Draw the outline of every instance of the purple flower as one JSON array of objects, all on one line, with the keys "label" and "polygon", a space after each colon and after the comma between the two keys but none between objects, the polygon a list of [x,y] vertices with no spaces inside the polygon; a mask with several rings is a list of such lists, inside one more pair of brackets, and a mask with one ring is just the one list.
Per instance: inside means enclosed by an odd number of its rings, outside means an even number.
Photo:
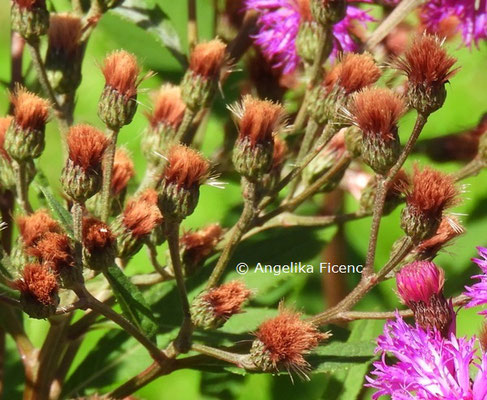
[{"label": "purple flower", "polygon": [[[479,279],[480,281],[476,283],[471,286],[465,286],[466,291],[463,293],[467,296],[470,297],[470,301],[466,304],[465,308],[469,308],[481,305],[487,304],[487,248],[481,247],[477,247],[478,253],[483,258],[474,258],[472,259],[481,269],[483,273],[478,275],[473,276],[472,279]],[[482,311],[478,313],[480,314],[487,315],[487,310]]]},{"label": "purple flower", "polygon": [[[259,31],[254,37],[255,42],[272,65],[276,68],[281,68],[284,74],[292,73],[298,66],[300,59],[296,51],[295,43],[299,28],[301,17],[299,0],[245,0],[245,9],[250,10],[255,10],[259,12],[258,22]],[[357,22],[365,26],[367,22],[375,20],[367,12],[356,7],[348,6],[346,17],[334,26],[333,31],[335,38],[333,58],[337,51],[355,51],[359,48],[350,33],[352,26]]]},{"label": "purple flower", "polygon": [[[374,368],[371,374],[376,377],[367,376],[368,386],[378,389],[372,398],[376,399],[383,395],[389,395],[395,400],[417,399],[422,400],[484,400],[487,392],[487,354],[482,353],[480,359],[476,356],[475,339],[457,338],[452,333],[449,339],[442,338],[438,331],[426,331],[418,326],[414,327],[404,322],[400,315],[396,313],[396,319],[388,321],[384,328],[384,334],[378,338],[377,352],[381,352],[381,359],[373,364]],[[471,366],[479,370],[472,384],[469,373]],[[397,361],[393,362],[386,355],[393,355]]]},{"label": "purple flower", "polygon": [[422,7],[421,14],[421,18],[429,32],[437,32],[442,23],[451,20],[452,17],[458,19],[458,25],[456,29],[461,31],[464,43],[468,46],[471,46],[473,40],[477,46],[480,40],[487,38],[487,0],[433,0],[428,2]]}]

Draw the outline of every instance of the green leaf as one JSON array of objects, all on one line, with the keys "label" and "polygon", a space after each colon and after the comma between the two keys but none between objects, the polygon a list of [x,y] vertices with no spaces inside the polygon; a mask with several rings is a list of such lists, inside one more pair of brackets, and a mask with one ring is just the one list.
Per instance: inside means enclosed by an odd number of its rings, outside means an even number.
[{"label": "green leaf", "polygon": [[[363,388],[364,378],[367,372],[372,359],[360,365],[356,365],[344,370],[336,371],[330,378],[325,391],[322,397],[331,400],[352,400],[357,398]],[[372,342],[380,333],[382,328],[383,322],[374,320],[362,320],[354,323],[353,328],[347,343],[352,343],[370,338]]]},{"label": "green leaf", "polygon": [[62,206],[62,204],[56,199],[48,185],[47,181],[44,175],[41,175],[36,181],[36,186],[40,191],[45,199],[49,207],[54,215],[59,221],[64,230],[72,237],[74,236],[73,228],[73,222],[72,217],[68,210]]},{"label": "green leaf", "polygon": [[122,5],[112,10],[112,12],[122,18],[131,22],[155,36],[173,55],[181,64],[182,66],[186,66],[187,62],[185,55],[183,53],[180,39],[168,16],[160,7],[152,1],[146,0],[125,0]]},{"label": "green leaf", "polygon": [[116,298],[120,305],[125,316],[152,340],[154,340],[158,329],[153,313],[146,301],[141,292],[117,266],[113,265],[106,270],[104,274],[112,288]]}]

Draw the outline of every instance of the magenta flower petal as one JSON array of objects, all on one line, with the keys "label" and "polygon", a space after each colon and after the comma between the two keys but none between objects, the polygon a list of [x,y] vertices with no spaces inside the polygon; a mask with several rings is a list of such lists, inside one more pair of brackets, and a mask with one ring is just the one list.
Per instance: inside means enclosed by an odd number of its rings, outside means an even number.
[{"label": "magenta flower petal", "polygon": [[[470,301],[464,307],[469,308],[487,304],[487,248],[481,247],[477,247],[478,252],[481,258],[473,258],[472,260],[479,266],[483,273],[481,274],[472,276],[472,279],[479,279],[479,281],[471,286],[465,286],[465,290],[464,294],[469,297],[470,297]],[[478,313],[482,315],[487,315],[487,310],[482,311]]]},{"label": "magenta flower petal", "polygon": [[[300,60],[296,50],[295,44],[298,33],[301,18],[296,0],[245,0],[245,9],[259,11],[258,23],[259,31],[254,37],[254,41],[261,49],[264,55],[275,68],[281,68],[284,74],[292,73],[298,67]],[[365,26],[367,22],[375,20],[366,11],[353,6],[348,6],[346,17],[334,26],[333,32],[335,39],[332,58],[340,51],[347,52],[356,51],[358,47],[350,33],[353,24],[359,23]]]},{"label": "magenta flower petal", "polygon": [[[426,331],[418,326],[414,327],[404,322],[400,315],[396,313],[396,319],[388,321],[384,328],[384,334],[378,338],[376,351],[381,353],[381,359],[373,364],[374,368],[370,376],[366,377],[368,382],[367,386],[376,388],[377,392],[372,396],[374,400],[383,395],[389,395],[394,399],[449,400],[484,400],[487,389],[487,378],[485,374],[487,363],[487,355],[483,353],[479,361],[474,347],[475,339],[456,338],[452,333],[449,339],[444,339],[437,331]],[[469,371],[471,367],[477,368],[478,372],[473,383],[470,378]],[[387,355],[393,356],[397,361],[392,361]]]}]

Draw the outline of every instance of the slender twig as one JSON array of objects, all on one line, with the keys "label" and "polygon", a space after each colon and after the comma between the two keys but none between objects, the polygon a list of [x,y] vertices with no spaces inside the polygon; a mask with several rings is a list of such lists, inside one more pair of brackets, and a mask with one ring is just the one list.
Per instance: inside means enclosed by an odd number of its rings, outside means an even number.
[{"label": "slender twig", "polygon": [[[55,115],[59,123],[60,128],[63,134],[67,131],[68,127],[64,111],[57,99],[54,91],[48,79],[43,61],[40,53],[39,42],[37,39],[32,41],[28,41],[27,44],[31,54],[32,61],[36,70],[38,77],[40,83],[47,95],[55,111]],[[64,134],[63,137],[64,140]]]},{"label": "slender twig", "polygon": [[388,16],[375,30],[367,41],[365,47],[370,50],[374,48],[378,44],[404,19],[416,8],[422,4],[426,2],[426,0],[402,0]]},{"label": "slender twig", "polygon": [[453,174],[453,178],[454,177],[456,181],[459,181],[469,177],[478,175],[482,169],[486,166],[485,162],[483,161],[479,158],[475,158],[475,159],[471,161],[463,167],[458,171]]},{"label": "slender twig", "polygon": [[[175,137],[175,141],[176,143],[183,140],[188,134],[188,132],[192,129],[192,125],[196,115],[196,112],[187,108],[185,111],[181,124],[179,127]],[[185,144],[189,144],[191,143],[187,143]]]},{"label": "slender twig", "polygon": [[180,223],[174,220],[166,219],[165,225],[166,233],[172,265],[181,303],[183,315],[183,320],[182,325],[174,345],[177,352],[188,352],[190,345],[191,337],[193,330],[193,326],[191,320],[190,306],[184,279],[182,265],[180,256],[179,235],[179,229]]},{"label": "slender twig", "polygon": [[257,196],[255,184],[249,181],[245,178],[242,178],[242,189],[244,193],[244,207],[241,215],[239,219],[232,229],[228,239],[215,267],[212,272],[206,284],[206,288],[210,288],[217,285],[230,259],[244,234],[251,225],[256,215]]},{"label": "slender twig", "polygon": [[196,0],[188,0],[188,24],[187,22],[188,30],[188,44],[190,52],[198,42],[198,36],[197,17]]},{"label": "slender twig", "polygon": [[84,300],[87,308],[89,308],[104,316],[118,325],[125,331],[136,339],[140,343],[144,346],[155,360],[163,364],[168,359],[162,351],[158,349],[156,345],[150,340],[129,321],[119,314],[114,311],[108,306],[100,301],[88,292],[84,286],[79,284],[73,288],[73,289],[80,299]]},{"label": "slender twig", "polygon": [[174,279],[174,275],[170,273],[169,269],[166,267],[161,266],[158,260],[157,259],[157,251],[156,247],[153,243],[149,242],[147,244],[147,248],[149,256],[151,263],[154,268],[160,275],[163,281]]},{"label": "slender twig", "polygon": [[379,178],[374,206],[373,221],[371,229],[369,244],[364,272],[363,276],[369,275],[373,272],[377,242],[381,219],[384,208],[385,201],[388,189],[392,184],[395,177],[402,167],[413,148],[420,134],[428,119],[428,115],[418,112],[415,125],[411,134],[407,142],[393,167],[388,172],[386,176]]},{"label": "slender twig", "polygon": [[257,370],[256,366],[251,362],[248,354],[240,354],[232,353],[227,351],[197,343],[194,343],[191,348],[193,350],[199,353],[209,356],[213,358],[233,364],[241,368],[248,370]]},{"label": "slender twig", "polygon": [[109,137],[109,144],[104,154],[103,163],[103,179],[101,193],[101,205],[100,216],[102,221],[106,222],[109,218],[111,205],[111,184],[113,172],[113,166],[115,157],[117,137],[118,137],[118,130],[110,130]]},{"label": "slender twig", "polygon": [[167,374],[171,372],[175,369],[176,361],[174,360],[170,360],[165,364],[165,368],[163,370],[158,363],[153,363],[147,368],[143,371],[107,395],[107,398],[112,399],[124,399],[137,391],[159,377],[163,375]]},{"label": "slender twig", "polygon": [[26,173],[26,166],[24,162],[15,161],[14,164],[15,176],[16,184],[17,200],[21,208],[24,213],[29,214],[33,211],[28,198],[28,185]]},{"label": "slender twig", "polygon": [[[404,318],[413,317],[414,315],[413,311],[408,309],[409,310],[401,310],[380,312],[366,311],[349,311],[341,312],[335,315],[333,320],[329,320],[328,323],[335,322],[347,322],[366,319],[376,320],[391,319],[395,318],[397,314]],[[470,299],[470,298],[464,295],[459,295],[452,299],[453,306],[462,306],[466,304]]]}]

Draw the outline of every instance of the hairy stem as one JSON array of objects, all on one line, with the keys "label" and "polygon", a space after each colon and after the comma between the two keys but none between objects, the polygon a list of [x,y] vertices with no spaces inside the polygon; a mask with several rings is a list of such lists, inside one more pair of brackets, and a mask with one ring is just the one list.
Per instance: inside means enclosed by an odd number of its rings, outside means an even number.
[{"label": "hairy stem", "polygon": [[163,364],[168,359],[162,351],[158,349],[156,345],[141,332],[129,321],[126,318],[112,310],[109,306],[101,302],[88,292],[86,288],[82,285],[78,284],[73,289],[80,299],[82,299],[86,302],[86,306],[96,312],[104,316],[118,325],[125,331],[132,336],[147,349],[153,359]]},{"label": "hairy stem", "polygon": [[206,286],[207,289],[211,288],[217,285],[230,259],[245,233],[251,225],[256,215],[257,196],[256,189],[256,185],[245,178],[242,178],[242,183],[244,195],[244,207],[241,215],[239,219],[232,229],[229,237],[213,271],[208,280]]},{"label": "hairy stem", "polygon": [[188,43],[190,52],[198,42],[198,36],[197,17],[196,0],[188,0],[188,24],[187,22],[188,28]]},{"label": "hairy stem", "polygon": [[189,350],[193,326],[191,320],[190,306],[189,302],[183,274],[182,265],[180,257],[179,234],[179,228],[180,224],[178,221],[166,220],[165,225],[168,244],[173,268],[182,308],[183,314],[183,322],[177,338],[175,341],[174,345],[177,351],[185,353]]},{"label": "hairy stem", "polygon": [[[185,111],[182,122],[177,131],[175,139],[175,143],[177,143],[181,141],[187,140],[188,133],[189,133],[192,128],[192,125],[196,115],[196,112],[187,108]],[[191,143],[184,143],[188,145]]]},{"label": "hairy stem", "polygon": [[104,154],[103,165],[103,179],[101,193],[101,205],[100,216],[102,221],[107,222],[110,214],[111,196],[111,184],[113,172],[113,166],[115,157],[117,137],[118,137],[118,131],[114,130],[110,130],[109,139],[109,144]]},{"label": "hairy stem", "polygon": [[22,210],[25,214],[29,214],[33,211],[28,198],[28,186],[26,172],[26,166],[24,162],[14,161],[14,165],[16,185],[17,200]]},{"label": "hairy stem", "polygon": [[43,61],[40,53],[39,42],[37,39],[32,41],[28,41],[27,44],[30,51],[33,64],[36,70],[39,81],[43,89],[47,95],[55,111],[55,115],[59,123],[63,141],[65,140],[65,132],[67,132],[68,126],[64,112],[56,97],[55,93],[48,79]]},{"label": "hairy stem", "polygon": [[239,354],[233,353],[216,348],[200,344],[194,343],[191,349],[197,352],[217,359],[223,361],[236,365],[238,367],[250,370],[256,369],[255,365],[251,362],[250,362],[248,354]]},{"label": "hairy stem", "polygon": [[385,20],[378,26],[370,37],[367,41],[365,47],[370,50],[379,44],[392,30],[416,8],[422,4],[426,2],[426,0],[402,0],[400,4],[398,4]]}]

